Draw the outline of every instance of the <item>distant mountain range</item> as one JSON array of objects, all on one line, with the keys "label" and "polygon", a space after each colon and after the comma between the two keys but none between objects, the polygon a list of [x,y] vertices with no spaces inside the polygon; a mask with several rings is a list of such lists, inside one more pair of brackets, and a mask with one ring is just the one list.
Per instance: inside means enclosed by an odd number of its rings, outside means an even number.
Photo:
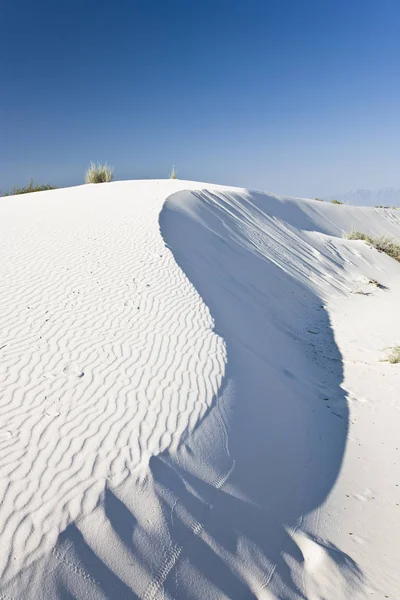
[{"label": "distant mountain range", "polygon": [[372,190],[356,188],[346,193],[323,198],[326,200],[330,200],[335,199],[346,204],[352,205],[375,206],[391,206],[393,205],[400,206],[400,188],[385,188],[377,190]]}]

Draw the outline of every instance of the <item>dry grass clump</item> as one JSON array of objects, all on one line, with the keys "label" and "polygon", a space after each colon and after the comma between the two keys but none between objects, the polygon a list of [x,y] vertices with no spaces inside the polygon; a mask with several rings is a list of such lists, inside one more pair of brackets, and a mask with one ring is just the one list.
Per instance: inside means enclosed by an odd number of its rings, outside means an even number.
[{"label": "dry grass clump", "polygon": [[389,362],[391,364],[396,364],[400,363],[400,345],[397,345],[396,347],[390,348],[391,352],[385,360],[385,362]]},{"label": "dry grass clump", "polygon": [[373,244],[376,249],[387,254],[398,261],[400,261],[400,244],[395,241],[384,237],[379,238],[373,238]]},{"label": "dry grass clump", "polygon": [[56,187],[49,184],[43,184],[45,185],[37,184],[34,181],[32,177],[29,184],[23,187],[19,188],[14,188],[9,192],[3,195],[7,196],[23,194],[27,193],[57,189]]},{"label": "dry grass clump", "polygon": [[353,230],[348,233],[344,235],[345,239],[352,240],[361,240],[369,242],[372,238],[372,237],[368,235],[356,230]]},{"label": "dry grass clump", "polygon": [[335,199],[331,200],[331,202],[332,204],[343,205],[343,202],[339,201]]},{"label": "dry grass clump", "polygon": [[345,235],[346,239],[353,240],[362,240],[366,242],[370,245],[375,248],[379,251],[387,254],[396,260],[400,262],[400,243],[397,243],[396,241],[386,237],[374,237],[358,231],[354,230]]},{"label": "dry grass clump", "polygon": [[387,286],[384,285],[379,282],[375,279],[368,279],[368,282],[366,282],[370,285],[373,285],[379,289],[383,290],[387,290],[388,289]]},{"label": "dry grass clump", "polygon": [[177,171],[176,171],[174,166],[173,165],[170,173],[169,176],[170,179],[177,179]]},{"label": "dry grass clump", "polygon": [[87,169],[85,173],[85,183],[94,183],[111,182],[113,178],[114,169],[106,164],[102,164],[100,163],[96,164],[92,162]]}]

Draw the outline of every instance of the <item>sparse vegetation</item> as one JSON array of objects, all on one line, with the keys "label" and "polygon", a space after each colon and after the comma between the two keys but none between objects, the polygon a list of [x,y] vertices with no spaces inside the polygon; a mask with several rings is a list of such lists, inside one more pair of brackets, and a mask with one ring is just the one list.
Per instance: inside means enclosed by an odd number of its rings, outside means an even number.
[{"label": "sparse vegetation", "polygon": [[177,179],[177,171],[176,171],[174,166],[172,166],[172,168],[170,172],[169,177],[171,179]]},{"label": "sparse vegetation", "polygon": [[400,244],[395,241],[384,237],[379,238],[373,238],[372,244],[378,251],[383,252],[387,254],[396,260],[400,261]]},{"label": "sparse vegetation", "polygon": [[390,351],[389,355],[388,356],[384,361],[384,362],[388,362],[391,364],[396,364],[400,363],[400,345],[398,345],[394,347],[389,349]]},{"label": "sparse vegetation", "polygon": [[372,238],[372,237],[365,234],[356,230],[352,230],[344,236],[346,238],[344,239],[353,240],[361,240],[369,242]]},{"label": "sparse vegetation", "polygon": [[331,200],[331,202],[332,204],[343,205],[343,202],[339,201],[335,199]]},{"label": "sparse vegetation", "polygon": [[358,231],[354,230],[345,235],[346,239],[353,240],[361,240],[366,242],[373,247],[379,251],[387,254],[396,260],[400,262],[400,244],[394,240],[384,237],[374,237]]},{"label": "sparse vegetation", "polygon": [[369,279],[368,282],[368,284],[373,285],[379,288],[380,286],[379,282],[377,280],[373,279]]},{"label": "sparse vegetation", "polygon": [[317,201],[323,202],[324,200],[317,197],[313,199]]},{"label": "sparse vegetation", "polygon": [[387,286],[384,285],[378,282],[377,280],[373,279],[368,279],[368,284],[373,285],[379,289],[386,290],[388,289]]},{"label": "sparse vegetation", "polygon": [[96,164],[92,162],[87,169],[85,173],[85,183],[96,183],[111,182],[113,178],[114,169],[106,164],[102,164],[100,163]]},{"label": "sparse vegetation", "polygon": [[29,184],[23,187],[19,188],[14,188],[9,192],[3,195],[7,196],[23,194],[40,191],[45,191],[49,190],[58,189],[56,187],[49,184],[43,184],[45,185],[37,184],[34,181],[32,177]]}]

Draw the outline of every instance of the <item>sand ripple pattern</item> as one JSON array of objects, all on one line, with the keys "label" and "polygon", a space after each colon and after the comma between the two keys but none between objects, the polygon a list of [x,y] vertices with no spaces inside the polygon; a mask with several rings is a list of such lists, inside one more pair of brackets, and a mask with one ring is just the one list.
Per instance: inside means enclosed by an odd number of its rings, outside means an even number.
[{"label": "sand ripple pattern", "polygon": [[[0,282],[0,572],[3,583],[51,547],[67,524],[96,507],[107,481],[116,486],[130,475],[142,477],[151,456],[178,445],[185,432],[193,428],[211,404],[224,375],[225,351],[223,340],[214,333],[210,313],[165,246],[158,228],[158,216],[166,196],[164,182],[121,182],[3,199],[0,206]],[[170,181],[171,194],[184,184]]]}]

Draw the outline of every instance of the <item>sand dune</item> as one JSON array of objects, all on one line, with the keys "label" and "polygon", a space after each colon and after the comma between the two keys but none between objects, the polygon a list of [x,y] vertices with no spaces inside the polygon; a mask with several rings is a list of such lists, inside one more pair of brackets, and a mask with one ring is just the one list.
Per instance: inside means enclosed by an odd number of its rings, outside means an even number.
[{"label": "sand dune", "polygon": [[289,599],[394,598],[400,595],[399,455],[398,451],[400,366],[381,362],[386,348],[400,342],[397,312],[400,298],[400,264],[360,242],[341,239],[350,228],[400,238],[399,211],[334,205],[185,181],[138,181],[86,186],[1,199],[0,208],[1,245],[0,346],[0,479],[0,596],[3,600],[32,599],[285,598]]}]

